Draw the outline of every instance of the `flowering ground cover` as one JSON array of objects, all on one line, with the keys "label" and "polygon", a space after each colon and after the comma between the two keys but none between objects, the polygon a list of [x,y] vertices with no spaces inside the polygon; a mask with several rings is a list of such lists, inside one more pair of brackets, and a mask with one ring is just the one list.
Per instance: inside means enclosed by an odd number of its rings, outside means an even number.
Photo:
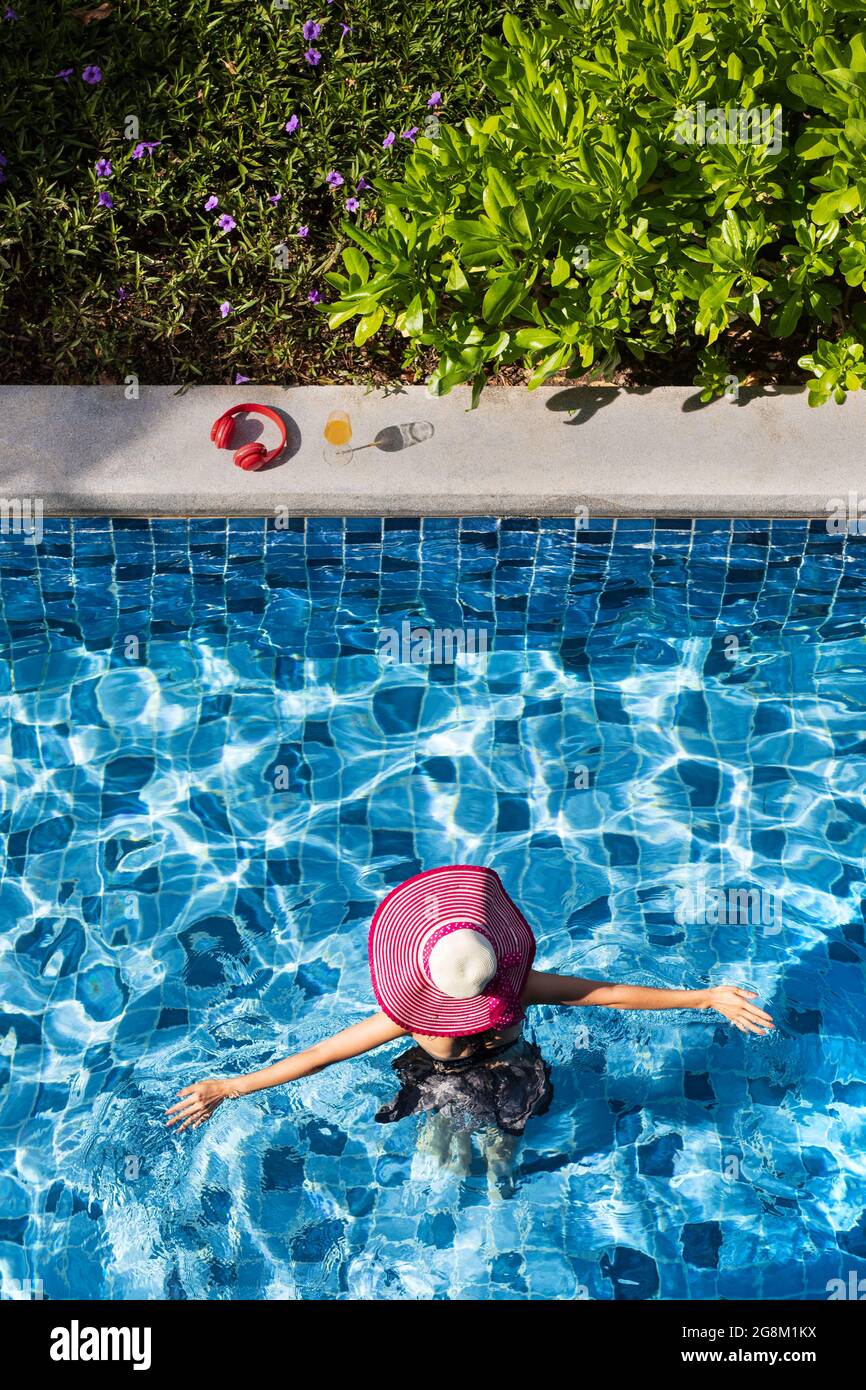
[{"label": "flowering ground cover", "polygon": [[333,334],[315,305],[331,294],[323,278],[348,240],[339,227],[345,218],[370,228],[379,214],[371,180],[398,176],[415,141],[441,119],[462,120],[481,100],[482,36],[499,30],[507,5],[470,0],[331,0],[310,7],[295,0],[130,0],[86,5],[17,0],[13,8],[0,4],[0,380],[8,382],[115,382],[131,373],[148,382],[318,381],[379,380],[398,372],[403,352],[391,341],[354,347],[354,325]]}]

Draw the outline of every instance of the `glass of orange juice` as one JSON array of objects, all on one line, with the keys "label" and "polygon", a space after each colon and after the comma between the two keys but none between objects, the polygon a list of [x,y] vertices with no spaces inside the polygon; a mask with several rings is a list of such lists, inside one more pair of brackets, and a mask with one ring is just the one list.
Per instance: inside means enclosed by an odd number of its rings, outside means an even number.
[{"label": "glass of orange juice", "polygon": [[333,411],[328,416],[323,431],[326,444],[324,451],[325,460],[330,463],[346,463],[354,451],[349,447],[352,437],[352,428],[349,415],[342,411]]}]

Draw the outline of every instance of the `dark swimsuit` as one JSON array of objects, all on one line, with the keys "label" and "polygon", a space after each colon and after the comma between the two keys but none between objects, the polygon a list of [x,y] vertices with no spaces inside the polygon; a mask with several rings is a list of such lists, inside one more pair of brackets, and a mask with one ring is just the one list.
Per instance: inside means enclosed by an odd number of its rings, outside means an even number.
[{"label": "dark swimsuit", "polygon": [[396,1098],[381,1108],[374,1118],[381,1123],[392,1122],[412,1114],[431,1112],[442,1114],[457,1128],[475,1130],[496,1127],[509,1134],[521,1135],[530,1116],[542,1114],[549,1108],[553,1093],[549,1068],[541,1056],[536,1044],[521,1037],[491,1046],[483,1045],[488,1034],[481,1034],[470,1040],[468,1052],[454,1058],[435,1059],[418,1044],[398,1057],[391,1063],[402,1083]]}]

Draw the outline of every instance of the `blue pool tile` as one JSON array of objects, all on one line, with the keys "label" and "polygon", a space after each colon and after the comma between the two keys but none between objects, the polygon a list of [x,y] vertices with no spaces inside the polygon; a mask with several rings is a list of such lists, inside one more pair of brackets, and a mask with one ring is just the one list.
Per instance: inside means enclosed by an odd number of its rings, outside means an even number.
[{"label": "blue pool tile", "polygon": [[[806,521],[572,518],[48,519],[41,545],[0,534],[0,756],[5,757],[1,905],[10,947],[0,1063],[4,1119],[0,1166],[4,1249],[27,1253],[51,1297],[261,1297],[274,1288],[302,1298],[827,1298],[827,1282],[866,1265],[866,1185],[862,1172],[864,903],[861,893],[866,824],[856,787],[866,614],[866,536],[837,537]],[[551,1065],[556,1099],[515,1150],[513,1191],[492,1197],[478,1141],[467,1176],[431,1167],[418,1121],[376,1125],[402,1043],[218,1112],[208,1131],[180,1137],[164,1132],[158,1115],[180,1083],[262,1067],[373,1011],[365,947],[370,917],[386,892],[412,873],[459,858],[495,866],[537,931],[540,967],[659,985],[751,984],[780,1024],[772,1039],[743,1038],[716,1015],[538,1011],[530,1026]],[[700,881],[711,887],[772,886],[781,901],[781,928],[676,919],[677,894]],[[481,665],[379,660],[382,630],[410,626],[483,630],[488,652]],[[616,1240],[597,1215],[628,1190],[628,1223]],[[143,1251],[141,1261],[112,1256],[121,1208],[125,1247]],[[21,1152],[36,1176],[26,1189],[17,1176]],[[142,1159],[134,1184],[124,1174],[128,1154]]]}]

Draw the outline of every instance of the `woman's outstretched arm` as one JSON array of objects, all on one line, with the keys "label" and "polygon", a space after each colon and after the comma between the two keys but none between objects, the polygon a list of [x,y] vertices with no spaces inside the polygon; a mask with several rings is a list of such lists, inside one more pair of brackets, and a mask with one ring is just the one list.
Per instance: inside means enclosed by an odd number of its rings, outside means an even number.
[{"label": "woman's outstretched arm", "polygon": [[750,1002],[758,995],[733,986],[719,986],[696,990],[662,989],[605,982],[530,970],[522,1001],[524,1005],[547,1004],[596,1006],[619,1009],[660,1010],[686,1008],[713,1008],[731,1021],[741,1031],[763,1034],[774,1027],[770,1016]]},{"label": "woman's outstretched arm", "polygon": [[180,1101],[165,1112],[172,1117],[167,1121],[168,1127],[181,1122],[179,1132],[189,1126],[196,1127],[207,1119],[225,1098],[239,1096],[282,1084],[319,1071],[334,1063],[355,1057],[406,1034],[406,1030],[390,1020],[383,1012],[378,1013],[302,1051],[261,1070],[232,1078],[207,1080],[185,1088],[178,1093]]}]

